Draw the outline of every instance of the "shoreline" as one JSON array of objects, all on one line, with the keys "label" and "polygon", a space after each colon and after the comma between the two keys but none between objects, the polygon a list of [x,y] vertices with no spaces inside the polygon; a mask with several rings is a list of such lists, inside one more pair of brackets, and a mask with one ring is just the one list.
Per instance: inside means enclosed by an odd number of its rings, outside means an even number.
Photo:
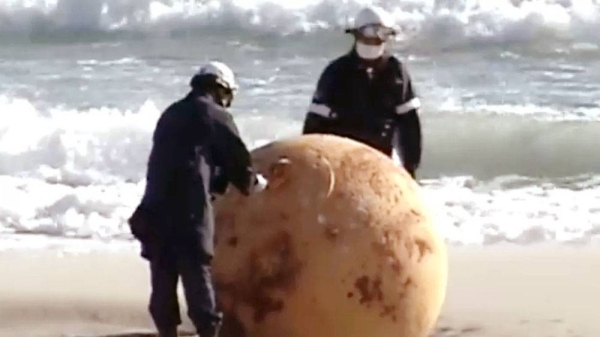
[{"label": "shoreline", "polygon": [[[485,337],[514,336],[595,337],[600,335],[600,329],[594,299],[600,298],[600,245],[570,246],[552,244],[528,246],[502,245],[478,247],[470,246],[449,246],[449,280],[447,297],[434,336],[474,336]],[[102,336],[132,331],[149,332],[154,330],[146,308],[149,294],[149,274],[146,261],[140,258],[136,251],[113,251],[70,254],[40,250],[18,250],[14,251],[0,251],[0,263],[4,268],[4,277],[0,278],[0,337]],[[192,331],[185,312],[185,301],[182,300],[182,330]]]}]

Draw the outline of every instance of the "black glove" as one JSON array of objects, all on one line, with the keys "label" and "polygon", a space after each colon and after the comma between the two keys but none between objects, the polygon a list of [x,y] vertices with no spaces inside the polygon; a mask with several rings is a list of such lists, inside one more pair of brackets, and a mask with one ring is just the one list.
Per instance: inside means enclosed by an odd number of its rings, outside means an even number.
[{"label": "black glove", "polygon": [[405,165],[405,170],[409,173],[412,178],[416,180],[416,167],[413,165]]},{"label": "black glove", "polygon": [[225,194],[226,191],[229,184],[229,182],[226,175],[222,173],[221,168],[216,166],[215,170],[215,174],[211,177],[210,186],[210,193],[214,195],[221,195]]}]

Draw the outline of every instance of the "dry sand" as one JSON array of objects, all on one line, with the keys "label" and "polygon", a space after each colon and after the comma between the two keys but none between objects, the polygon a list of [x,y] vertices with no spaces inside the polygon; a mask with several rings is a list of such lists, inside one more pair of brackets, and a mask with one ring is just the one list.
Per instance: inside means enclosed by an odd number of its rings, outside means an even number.
[{"label": "dry sand", "polygon": [[[435,336],[446,336],[577,337],[600,337],[600,312],[594,304],[600,300],[600,248],[546,247],[494,247],[490,248],[450,247],[450,276],[447,300]],[[55,253],[36,251],[0,252],[0,337],[75,336],[95,336],[134,331],[151,331],[153,327],[146,310],[149,287],[147,264],[134,253],[100,253],[60,256]],[[182,329],[190,329],[187,318]],[[185,318],[185,307],[181,315]]]}]

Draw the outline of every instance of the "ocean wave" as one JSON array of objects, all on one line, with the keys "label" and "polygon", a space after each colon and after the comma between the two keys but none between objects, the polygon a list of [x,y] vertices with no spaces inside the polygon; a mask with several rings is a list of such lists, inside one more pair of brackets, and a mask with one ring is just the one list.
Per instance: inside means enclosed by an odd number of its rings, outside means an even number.
[{"label": "ocean wave", "polygon": [[[600,163],[596,147],[600,140],[595,122],[575,121],[542,121],[513,115],[439,114],[424,116],[425,144],[423,166],[418,173],[428,202],[434,210],[440,229],[450,243],[487,245],[503,242],[529,244],[550,241],[577,243],[585,243],[600,237]],[[58,107],[42,111],[25,99],[0,96],[0,110],[11,117],[0,120],[0,232],[11,247],[24,237],[36,237],[32,240],[22,240],[25,245],[44,245],[64,239],[91,240],[95,242],[131,242],[126,220],[138,203],[144,188],[147,156],[151,145],[151,136],[161,109],[153,102],[148,101],[140,107],[124,110],[108,107],[79,110]],[[300,134],[300,124],[289,117],[250,114],[235,116],[245,141],[253,148],[278,138]]]},{"label": "ocean wave", "polygon": [[507,242],[524,245],[547,242],[560,242],[574,244],[585,244],[600,238],[600,209],[597,205],[600,195],[600,176],[583,175],[581,176],[551,180],[551,179],[510,176],[499,177],[486,181],[482,181],[468,177],[456,177],[433,180],[423,182],[425,194],[429,203],[434,209],[440,229],[450,243],[488,245]]},{"label": "ocean wave", "polygon": [[391,12],[404,38],[417,45],[424,44],[442,46],[460,45],[466,43],[508,43],[555,39],[574,39],[581,42],[600,42],[597,31],[600,26],[600,4],[594,0],[408,0],[349,0],[345,1],[329,0],[303,0],[285,1],[263,0],[208,0],[202,1],[166,0],[47,0],[0,0],[0,36],[11,39],[22,40],[62,38],[73,39],[77,37],[94,38],[117,34],[124,36],[169,37],[176,35],[196,36],[217,34],[224,35],[269,34],[273,36],[339,30],[348,25],[357,11],[365,4],[374,4],[382,6]]},{"label": "ocean wave", "polygon": [[[109,107],[69,109],[59,106],[48,109],[38,108],[27,99],[0,96],[0,111],[12,117],[0,119],[0,175],[34,177],[67,185],[80,186],[128,181],[137,182],[143,180],[146,160],[151,146],[151,136],[162,107],[149,99],[141,106],[125,110]],[[600,174],[600,158],[597,154],[597,145],[600,141],[596,123],[586,118],[572,120],[567,113],[562,120],[552,120],[553,115],[540,108],[539,116],[531,112],[532,108],[513,106],[505,113],[490,113],[483,110],[471,111],[423,112],[424,153],[420,175],[425,178],[464,175],[485,179],[514,174],[535,177],[559,177],[593,173]],[[273,140],[300,134],[302,118],[295,115],[282,115],[280,110],[268,112],[236,114],[236,121],[246,142],[252,148]]]},{"label": "ocean wave", "polygon": [[[513,176],[505,176],[486,181],[477,180],[472,177],[452,177],[421,181],[426,202],[432,210],[436,225],[449,243],[455,245],[490,245],[508,242],[523,245],[551,242],[574,244],[587,244],[600,238],[600,176],[588,175],[554,180]],[[113,243],[120,245],[133,242],[126,222],[140,199],[145,184],[128,182],[82,186],[69,186],[31,178],[0,176],[0,187],[3,192],[0,197],[0,230],[2,247],[62,245],[83,240],[92,240],[90,244]]]}]

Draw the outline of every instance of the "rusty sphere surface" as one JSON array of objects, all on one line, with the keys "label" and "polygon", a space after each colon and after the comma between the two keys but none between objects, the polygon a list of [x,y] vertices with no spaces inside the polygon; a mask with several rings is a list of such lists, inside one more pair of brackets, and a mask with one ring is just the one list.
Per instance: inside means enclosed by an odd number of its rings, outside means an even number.
[{"label": "rusty sphere surface", "polygon": [[221,337],[426,337],[433,329],[445,298],[447,279],[447,255],[444,241],[434,226],[431,215],[422,199],[418,184],[391,160],[370,147],[345,138],[323,135],[306,135],[274,142],[252,151],[255,168],[269,179],[268,189],[247,198],[232,188],[214,204],[217,224],[216,247],[213,269],[219,305],[225,314]]}]

